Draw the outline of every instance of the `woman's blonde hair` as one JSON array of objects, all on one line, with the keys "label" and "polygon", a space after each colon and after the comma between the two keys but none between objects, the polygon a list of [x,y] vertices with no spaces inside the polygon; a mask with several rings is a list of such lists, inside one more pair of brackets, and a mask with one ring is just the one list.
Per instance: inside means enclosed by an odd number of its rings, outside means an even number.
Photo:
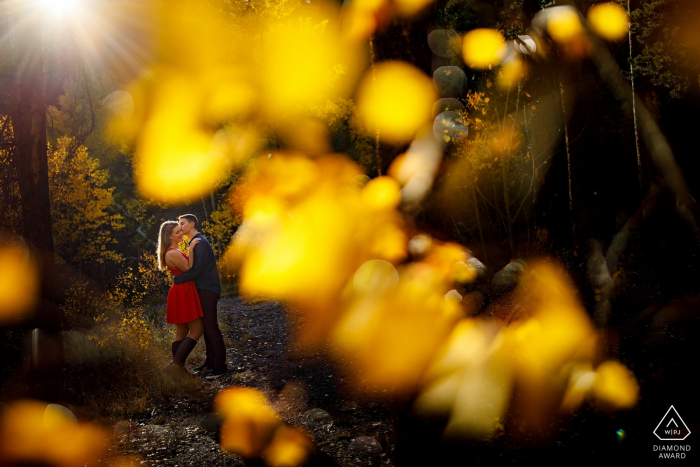
[{"label": "woman's blonde hair", "polygon": [[158,268],[161,270],[165,269],[166,265],[165,260],[165,254],[170,245],[170,237],[174,229],[179,226],[178,222],[174,221],[166,221],[161,224],[160,229],[158,241],[157,253],[158,263]]}]

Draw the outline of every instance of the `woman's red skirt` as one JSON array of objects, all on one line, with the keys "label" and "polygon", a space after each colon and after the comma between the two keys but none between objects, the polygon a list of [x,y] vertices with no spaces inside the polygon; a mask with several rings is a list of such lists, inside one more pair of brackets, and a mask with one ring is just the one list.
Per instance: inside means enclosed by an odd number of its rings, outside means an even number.
[{"label": "woman's red skirt", "polygon": [[166,322],[170,324],[180,324],[192,321],[203,316],[201,305],[194,280],[178,284],[173,284],[168,292],[166,314]]}]

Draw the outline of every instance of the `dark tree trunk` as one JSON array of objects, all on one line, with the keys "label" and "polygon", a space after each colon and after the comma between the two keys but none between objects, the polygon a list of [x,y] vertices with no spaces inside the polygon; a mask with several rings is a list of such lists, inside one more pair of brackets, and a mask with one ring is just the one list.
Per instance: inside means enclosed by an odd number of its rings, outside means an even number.
[{"label": "dark tree trunk", "polygon": [[41,285],[42,299],[28,323],[32,328],[41,328],[32,334],[32,365],[35,371],[40,373],[60,366],[61,359],[60,330],[60,317],[56,303],[54,260],[48,177],[46,122],[46,106],[44,93],[43,54],[41,40],[41,8],[36,1],[17,2],[15,13],[15,44],[16,58],[15,81],[11,98],[11,113],[14,130],[15,148],[13,158],[17,166],[21,204],[22,224],[24,237],[34,248],[41,261]]}]

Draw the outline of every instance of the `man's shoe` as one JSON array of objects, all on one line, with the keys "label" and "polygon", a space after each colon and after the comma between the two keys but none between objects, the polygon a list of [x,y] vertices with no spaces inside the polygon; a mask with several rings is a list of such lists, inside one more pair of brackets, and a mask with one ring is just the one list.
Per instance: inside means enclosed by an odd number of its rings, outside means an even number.
[{"label": "man's shoe", "polygon": [[206,361],[201,365],[197,366],[194,368],[194,372],[197,373],[204,371],[210,371],[213,369],[212,368]]},{"label": "man's shoe", "polygon": [[227,366],[222,366],[224,367],[219,367],[212,370],[212,372],[207,375],[206,378],[207,381],[215,381],[226,375],[229,371]]},{"label": "man's shoe", "polygon": [[195,368],[193,372],[202,378],[206,376],[212,372],[213,370],[212,368],[205,365],[201,365],[201,366]]}]

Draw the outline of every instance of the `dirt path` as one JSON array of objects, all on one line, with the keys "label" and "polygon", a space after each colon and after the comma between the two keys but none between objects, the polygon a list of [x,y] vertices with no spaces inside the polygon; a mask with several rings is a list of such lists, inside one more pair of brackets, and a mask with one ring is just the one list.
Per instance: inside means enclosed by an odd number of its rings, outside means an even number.
[{"label": "dirt path", "polygon": [[[240,457],[219,450],[216,416],[212,415],[213,398],[218,391],[234,385],[258,388],[266,394],[287,423],[302,428],[314,441],[328,463],[345,466],[366,465],[391,465],[394,433],[392,429],[388,394],[380,391],[360,396],[347,390],[345,365],[335,362],[322,352],[309,356],[300,356],[289,350],[296,330],[282,306],[273,302],[248,303],[238,298],[226,298],[219,301],[220,322],[227,342],[229,375],[215,383],[202,382],[193,391],[197,396],[174,398],[167,405],[155,407],[151,413],[130,421],[131,429],[112,449],[114,455],[133,455],[145,465],[190,466],[245,465]],[[361,436],[373,437],[381,444],[382,454],[367,458],[350,448],[351,441]],[[310,409],[322,409],[331,415],[328,419],[318,410],[309,413]]]}]

